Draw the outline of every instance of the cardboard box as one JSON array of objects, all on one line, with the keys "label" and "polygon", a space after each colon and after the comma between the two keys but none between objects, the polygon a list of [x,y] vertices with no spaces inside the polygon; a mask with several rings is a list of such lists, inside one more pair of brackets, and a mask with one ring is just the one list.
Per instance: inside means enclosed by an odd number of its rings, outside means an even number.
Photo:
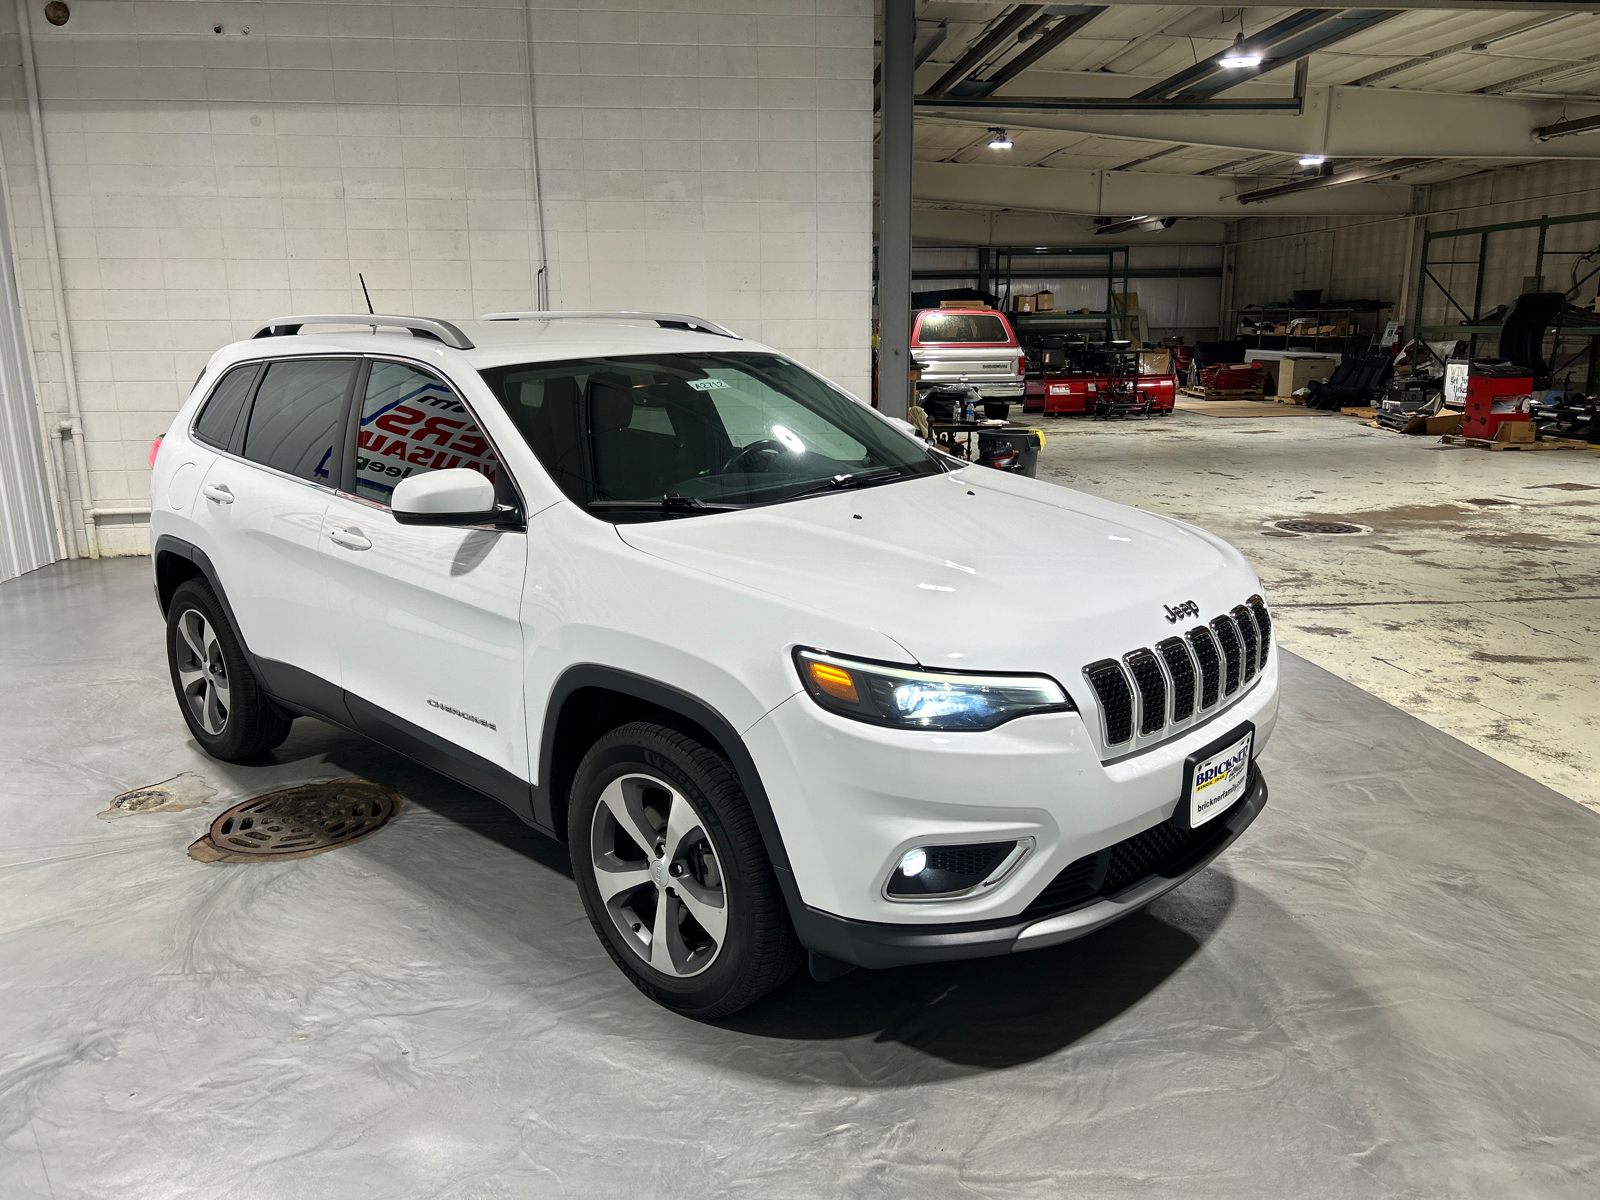
[{"label": "cardboard box", "polygon": [[1171,351],[1167,349],[1159,350],[1144,350],[1139,354],[1140,366],[1140,374],[1145,375],[1166,375],[1172,372],[1172,358]]},{"label": "cardboard box", "polygon": [[988,304],[982,301],[947,300],[940,302],[940,309],[988,309]]},{"label": "cardboard box", "polygon": [[1518,443],[1530,443],[1536,440],[1534,427],[1530,421],[1523,421],[1511,422],[1500,422],[1495,432],[1495,440],[1499,442]]},{"label": "cardboard box", "polygon": [[1053,293],[1045,290],[1034,294],[1035,312],[1055,311],[1055,299]]},{"label": "cardboard box", "polygon": [[1012,311],[1021,314],[1026,314],[1035,312],[1035,298],[1032,294],[1014,297]]}]

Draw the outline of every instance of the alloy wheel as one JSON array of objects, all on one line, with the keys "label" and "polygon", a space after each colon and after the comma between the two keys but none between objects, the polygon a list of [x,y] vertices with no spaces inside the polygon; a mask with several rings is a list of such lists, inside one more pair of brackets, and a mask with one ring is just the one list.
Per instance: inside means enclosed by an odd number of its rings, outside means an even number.
[{"label": "alloy wheel", "polygon": [[191,609],[183,613],[178,622],[177,658],[176,667],[183,697],[196,721],[208,735],[220,735],[226,727],[231,701],[226,665],[215,630],[199,611]]},{"label": "alloy wheel", "polygon": [[632,773],[613,780],[599,798],[591,825],[591,861],[601,902],[625,945],[640,959],[662,974],[685,979],[705,971],[719,956],[727,935],[728,901],[721,865],[700,816],[686,797],[661,779]]}]

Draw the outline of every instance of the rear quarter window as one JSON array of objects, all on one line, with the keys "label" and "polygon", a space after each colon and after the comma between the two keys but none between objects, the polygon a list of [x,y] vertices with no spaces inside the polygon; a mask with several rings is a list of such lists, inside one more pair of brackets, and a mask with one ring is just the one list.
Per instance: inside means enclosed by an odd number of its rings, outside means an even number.
[{"label": "rear quarter window", "polygon": [[1011,340],[1009,331],[1003,318],[996,314],[934,312],[922,316],[917,338],[921,342],[946,343],[1007,343]]},{"label": "rear quarter window", "polygon": [[260,364],[251,363],[233,368],[218,383],[205,403],[193,427],[194,436],[200,441],[217,449],[228,450],[237,421],[255,378]]}]

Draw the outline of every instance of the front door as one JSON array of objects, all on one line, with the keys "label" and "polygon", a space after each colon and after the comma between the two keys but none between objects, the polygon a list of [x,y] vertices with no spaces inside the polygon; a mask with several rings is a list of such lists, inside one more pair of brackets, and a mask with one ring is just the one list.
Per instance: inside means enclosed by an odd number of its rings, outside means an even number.
[{"label": "front door", "polygon": [[[527,537],[519,531],[402,526],[390,514],[389,499],[399,480],[432,470],[463,466],[481,471],[505,490],[504,469],[470,413],[447,382],[418,365],[374,359],[353,411],[358,431],[342,490],[330,499],[322,523],[331,630],[338,647],[346,701],[358,724],[444,772],[498,796],[528,814],[528,755],[523,703],[519,609],[527,561]],[[453,764],[439,757],[440,743],[468,752]]]}]

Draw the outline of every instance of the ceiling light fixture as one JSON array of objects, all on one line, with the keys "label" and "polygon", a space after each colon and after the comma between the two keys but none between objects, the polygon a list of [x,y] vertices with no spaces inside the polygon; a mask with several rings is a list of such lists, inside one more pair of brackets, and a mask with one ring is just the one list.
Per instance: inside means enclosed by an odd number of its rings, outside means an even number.
[{"label": "ceiling light fixture", "polygon": [[1298,158],[1298,165],[1308,168],[1313,167],[1318,167],[1324,164],[1325,160],[1325,156],[1314,154],[1309,154]]},{"label": "ceiling light fixture", "polygon": [[1244,36],[1242,32],[1237,34],[1232,46],[1218,61],[1222,67],[1230,69],[1244,69],[1258,67],[1262,61],[1262,55],[1249,49],[1244,44]]},{"label": "ceiling light fixture", "polygon": [[990,130],[991,138],[987,146],[993,150],[1008,150],[1013,147],[1013,143],[1005,130],[1000,128],[994,128]]}]

